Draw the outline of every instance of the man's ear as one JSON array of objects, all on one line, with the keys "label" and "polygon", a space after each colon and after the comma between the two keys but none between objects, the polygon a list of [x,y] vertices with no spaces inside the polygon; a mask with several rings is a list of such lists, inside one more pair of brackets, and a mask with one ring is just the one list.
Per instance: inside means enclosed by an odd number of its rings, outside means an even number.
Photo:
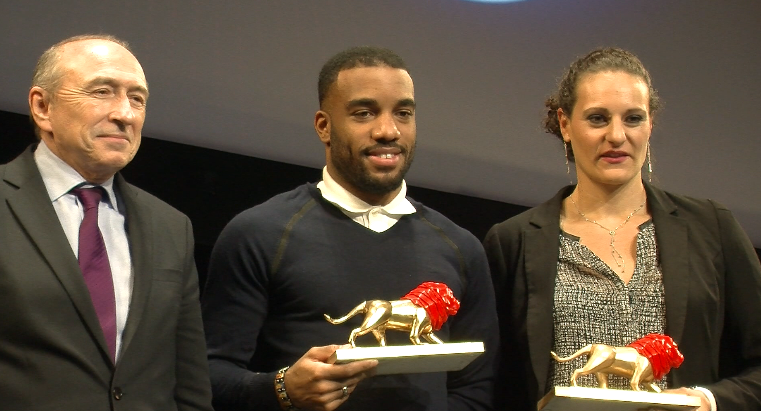
[{"label": "man's ear", "polygon": [[320,141],[329,146],[330,145],[331,125],[329,114],[322,110],[320,110],[315,113],[314,127],[320,139]]},{"label": "man's ear", "polygon": [[50,94],[39,86],[33,86],[29,92],[28,100],[31,116],[36,125],[43,131],[52,132],[52,127],[50,121]]}]

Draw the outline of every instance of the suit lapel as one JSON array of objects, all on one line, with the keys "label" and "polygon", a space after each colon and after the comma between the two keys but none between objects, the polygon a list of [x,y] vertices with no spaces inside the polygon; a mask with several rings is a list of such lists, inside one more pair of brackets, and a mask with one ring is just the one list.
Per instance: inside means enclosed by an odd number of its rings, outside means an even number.
[{"label": "suit lapel", "polygon": [[559,225],[560,207],[562,199],[572,192],[574,186],[569,186],[559,191],[553,199],[537,207],[536,213],[531,220],[532,227],[525,230],[523,234],[525,243],[524,249],[526,281],[528,297],[527,316],[527,332],[530,357],[540,395],[544,394],[547,379],[553,335],[553,309],[554,283],[557,271],[557,263],[559,256],[559,238],[560,229]]},{"label": "suit lapel", "polygon": [[146,303],[150,294],[152,281],[152,267],[156,264],[153,260],[154,236],[151,231],[153,226],[152,213],[150,209],[139,203],[139,193],[124,180],[118,173],[115,177],[116,189],[124,208],[133,274],[133,288],[128,317],[122,337],[121,353],[124,353],[135,334],[143,315]]},{"label": "suit lapel", "polygon": [[109,353],[91,298],[75,256],[72,250],[48,195],[43,181],[33,157],[33,151],[30,149],[6,166],[5,182],[17,187],[16,192],[9,195],[7,201],[9,208],[51,269],[69,296],[91,334],[98,343],[104,355],[108,358]]},{"label": "suit lapel", "polygon": [[646,189],[654,223],[662,270],[666,304],[667,334],[680,344],[684,329],[687,306],[689,282],[689,270],[688,255],[689,251],[687,223],[677,215],[677,208],[664,192],[646,184]]}]

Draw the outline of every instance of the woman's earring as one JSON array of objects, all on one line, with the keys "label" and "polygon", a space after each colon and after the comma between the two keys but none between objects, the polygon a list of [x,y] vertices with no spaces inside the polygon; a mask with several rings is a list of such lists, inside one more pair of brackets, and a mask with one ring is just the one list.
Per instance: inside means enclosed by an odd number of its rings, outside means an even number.
[{"label": "woman's earring", "polygon": [[652,184],[652,164],[651,160],[650,145],[648,141],[647,150],[647,158],[648,178],[648,182]]},{"label": "woman's earring", "polygon": [[573,183],[570,171],[570,167],[568,151],[568,146],[564,139],[563,141],[564,147],[565,161],[566,169],[569,180],[569,181],[572,185],[575,183]]}]

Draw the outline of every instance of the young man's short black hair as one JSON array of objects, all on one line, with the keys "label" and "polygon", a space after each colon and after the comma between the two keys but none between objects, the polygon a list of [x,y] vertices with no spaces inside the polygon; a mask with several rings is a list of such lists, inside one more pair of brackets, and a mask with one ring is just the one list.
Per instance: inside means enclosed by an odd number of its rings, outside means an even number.
[{"label": "young man's short black hair", "polygon": [[405,63],[401,57],[391,50],[386,48],[370,46],[361,46],[348,49],[335,55],[326,62],[320,71],[318,83],[318,99],[321,106],[327,94],[329,88],[337,79],[339,72],[349,69],[359,67],[372,67],[385,66],[409,71]]}]

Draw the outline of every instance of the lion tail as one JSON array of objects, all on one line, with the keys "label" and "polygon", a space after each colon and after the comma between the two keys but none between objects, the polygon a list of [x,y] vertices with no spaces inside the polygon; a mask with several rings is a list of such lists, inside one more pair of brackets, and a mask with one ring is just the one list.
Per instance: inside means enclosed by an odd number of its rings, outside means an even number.
[{"label": "lion tail", "polygon": [[359,313],[364,313],[366,310],[366,302],[362,302],[344,316],[336,319],[331,318],[328,314],[324,314],[325,319],[332,324],[339,324],[343,323]]},{"label": "lion tail", "polygon": [[555,352],[551,351],[552,357],[558,362],[567,362],[572,360],[582,355],[587,355],[591,352],[592,344],[589,344],[576,352],[570,356],[566,357],[559,357]]}]

